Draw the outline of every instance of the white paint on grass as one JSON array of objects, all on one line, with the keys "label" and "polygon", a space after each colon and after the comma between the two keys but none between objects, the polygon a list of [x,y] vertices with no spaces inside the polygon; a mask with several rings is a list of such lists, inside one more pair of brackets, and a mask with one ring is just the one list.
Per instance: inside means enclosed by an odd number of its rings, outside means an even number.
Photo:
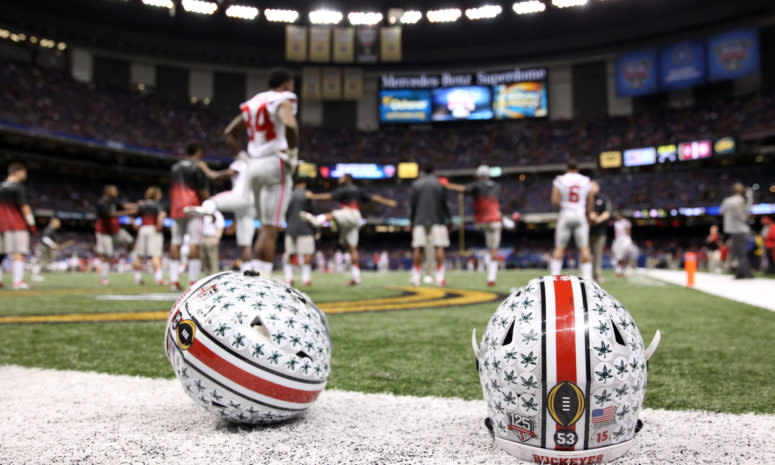
[{"label": "white paint on grass", "polygon": [[[736,280],[729,275],[699,272],[695,274],[695,284],[694,289],[732,300],[775,311],[775,280],[762,278]],[[686,286],[687,282],[687,276],[685,271],[677,270],[649,269],[642,269],[638,271],[647,276],[677,285]]]},{"label": "white paint on grass", "polygon": [[[196,405],[185,395],[178,381],[4,366],[0,370],[0,461],[4,464],[38,463],[249,464],[517,464],[517,459],[493,447],[493,441],[482,423],[486,410],[484,402],[447,398],[422,398],[326,390],[303,419],[288,424],[258,428],[241,428],[225,424]],[[662,464],[675,463],[734,464],[775,463],[775,415],[738,415],[701,412],[677,412],[645,409],[640,417],[646,422],[632,449],[617,464]]]}]

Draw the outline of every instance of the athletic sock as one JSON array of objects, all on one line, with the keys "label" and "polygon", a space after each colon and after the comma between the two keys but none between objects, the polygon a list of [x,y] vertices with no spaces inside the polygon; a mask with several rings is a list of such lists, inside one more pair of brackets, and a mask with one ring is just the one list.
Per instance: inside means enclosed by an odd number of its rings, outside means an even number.
[{"label": "athletic sock", "polygon": [[142,275],[141,271],[138,270],[134,272],[134,277],[136,282],[139,283],[141,280],[142,282]]},{"label": "athletic sock", "polygon": [[162,270],[160,266],[159,268],[155,270],[154,274],[154,278],[157,283],[162,281],[163,277]]},{"label": "athletic sock", "polygon": [[23,281],[24,267],[24,261],[16,261],[16,260],[12,262],[12,279],[14,284],[18,283]]},{"label": "athletic sock", "polygon": [[438,283],[442,283],[445,279],[445,268],[443,264],[439,264],[441,265],[437,265],[436,274],[436,282]]},{"label": "athletic sock", "polygon": [[360,283],[361,277],[360,269],[359,266],[354,265],[352,266],[351,267],[351,272],[352,278],[356,283]]},{"label": "athletic sock", "polygon": [[411,271],[411,279],[412,283],[420,284],[419,283],[421,279],[420,268],[420,267],[413,265]]},{"label": "athletic sock", "polygon": [[171,283],[179,282],[179,260],[169,259],[169,274]]},{"label": "athletic sock", "polygon": [[618,264],[614,267],[616,275],[621,275],[622,273],[622,267]]},{"label": "athletic sock", "polygon": [[494,282],[496,279],[498,268],[498,262],[496,261],[492,261],[488,264],[487,281],[490,282]]},{"label": "athletic sock", "polygon": [[102,279],[106,279],[108,278],[109,270],[110,266],[109,261],[100,260],[99,262],[100,266],[100,275]]},{"label": "athletic sock", "polygon": [[283,270],[285,279],[286,282],[290,283],[293,279],[293,266],[292,264],[288,262],[284,262],[283,266]]},{"label": "athletic sock", "polygon": [[592,270],[593,266],[591,262],[587,262],[589,263],[581,263],[580,268],[582,277],[585,281],[589,281],[590,282],[593,280],[592,275]]},{"label": "athletic sock", "polygon": [[256,259],[257,260],[253,260],[253,269],[261,274],[261,276],[270,277],[273,269],[273,263],[260,260]]},{"label": "athletic sock", "polygon": [[562,271],[562,260],[552,259],[550,259],[550,274],[553,275],[560,275]]},{"label": "athletic sock", "polygon": [[32,272],[33,276],[39,276],[40,274],[41,269],[41,265],[37,264],[36,264],[32,266]]},{"label": "athletic sock", "polygon": [[200,276],[201,270],[201,259],[190,259],[188,266],[188,276],[190,282],[194,282],[198,281]]},{"label": "athletic sock", "polygon": [[245,273],[243,272],[251,270],[253,269],[252,265],[252,261],[248,260],[246,261],[242,261],[240,264],[240,272]]},{"label": "athletic sock", "polygon": [[307,264],[303,264],[305,265],[302,265],[302,272],[301,270],[302,279],[303,283],[309,283],[311,280],[311,265]]}]

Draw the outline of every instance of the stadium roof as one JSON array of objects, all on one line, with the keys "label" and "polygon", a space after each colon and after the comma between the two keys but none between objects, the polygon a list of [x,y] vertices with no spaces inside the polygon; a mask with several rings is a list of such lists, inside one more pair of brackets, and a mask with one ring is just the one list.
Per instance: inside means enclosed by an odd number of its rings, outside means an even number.
[{"label": "stadium roof", "polygon": [[[353,2],[285,0],[270,2],[208,0],[40,0],[35,2],[0,2],[0,25],[79,45],[128,53],[215,63],[252,66],[279,63],[284,59],[285,23],[268,21],[270,8],[298,11],[295,24],[309,24],[314,21],[338,21],[337,26],[348,26],[355,22],[377,22],[378,26],[391,25],[391,15],[399,25],[405,11],[420,12],[419,22],[403,26],[404,64],[525,61],[594,50],[640,46],[643,42],[695,35],[726,27],[761,23],[775,15],[775,5],[769,0],[536,0],[516,8],[523,12],[541,9],[539,1],[544,9],[531,14],[516,14],[513,1],[415,0],[411,3],[392,0],[369,0],[357,2],[357,11],[352,9]],[[322,9],[342,14],[321,13],[310,17],[309,12]],[[460,10],[433,14],[430,10],[451,9]],[[587,3],[581,6],[558,7],[575,3]],[[348,16],[352,12],[377,14]],[[431,22],[446,19],[456,19],[450,22]],[[229,9],[234,4],[245,8]]]}]

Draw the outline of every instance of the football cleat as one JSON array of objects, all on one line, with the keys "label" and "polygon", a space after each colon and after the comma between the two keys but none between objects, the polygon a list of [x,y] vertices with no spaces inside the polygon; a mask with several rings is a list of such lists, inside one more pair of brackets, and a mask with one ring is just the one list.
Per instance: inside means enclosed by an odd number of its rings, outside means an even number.
[{"label": "football cleat", "polygon": [[215,203],[207,199],[201,206],[188,206],[183,208],[183,212],[190,217],[199,217],[210,216],[214,215],[215,209]]},{"label": "football cleat", "polygon": [[106,278],[102,278],[100,281],[100,284],[104,286],[110,285],[110,281]]},{"label": "football cleat", "polygon": [[180,291],[183,289],[178,281],[175,281],[170,283],[170,290],[175,291]]},{"label": "football cleat", "polygon": [[313,404],[324,389],[330,372],[332,342],[327,318],[305,294],[281,282],[260,276],[256,273],[222,272],[202,279],[187,289],[171,309],[165,332],[165,351],[176,375],[188,395],[205,409],[230,422],[248,424],[263,424],[274,423],[300,416]]},{"label": "football cleat", "polygon": [[20,281],[12,284],[12,290],[25,290],[32,289],[30,285],[24,281]]},{"label": "football cleat", "polygon": [[620,457],[633,445],[633,439],[642,426],[638,416],[643,404],[647,379],[648,362],[659,344],[660,335],[658,330],[649,348],[645,348],[636,323],[623,305],[596,284],[574,276],[555,275],[532,280],[501,303],[489,321],[480,344],[474,330],[472,341],[480,381],[488,412],[488,421],[497,446],[523,460],[534,463],[604,463]]},{"label": "football cleat", "polygon": [[494,287],[496,283],[495,281],[488,281],[487,285],[489,286],[487,287]]},{"label": "football cleat", "polygon": [[299,216],[306,222],[312,225],[317,228],[319,228],[323,225],[317,220],[316,216],[308,212],[304,211],[300,211]]}]

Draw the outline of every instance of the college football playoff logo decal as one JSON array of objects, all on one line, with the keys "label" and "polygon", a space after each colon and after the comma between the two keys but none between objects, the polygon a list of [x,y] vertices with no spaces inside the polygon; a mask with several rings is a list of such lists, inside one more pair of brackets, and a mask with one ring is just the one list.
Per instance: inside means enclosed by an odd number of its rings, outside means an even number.
[{"label": "college football playoff logo decal", "polygon": [[176,329],[177,341],[179,347],[183,350],[187,350],[193,344],[196,327],[195,323],[191,320],[181,320],[178,324]]},{"label": "college football playoff logo decal", "polygon": [[581,417],[585,408],[584,394],[577,385],[569,381],[564,381],[552,388],[547,397],[547,408],[552,418],[560,425],[566,428],[576,423]]}]

